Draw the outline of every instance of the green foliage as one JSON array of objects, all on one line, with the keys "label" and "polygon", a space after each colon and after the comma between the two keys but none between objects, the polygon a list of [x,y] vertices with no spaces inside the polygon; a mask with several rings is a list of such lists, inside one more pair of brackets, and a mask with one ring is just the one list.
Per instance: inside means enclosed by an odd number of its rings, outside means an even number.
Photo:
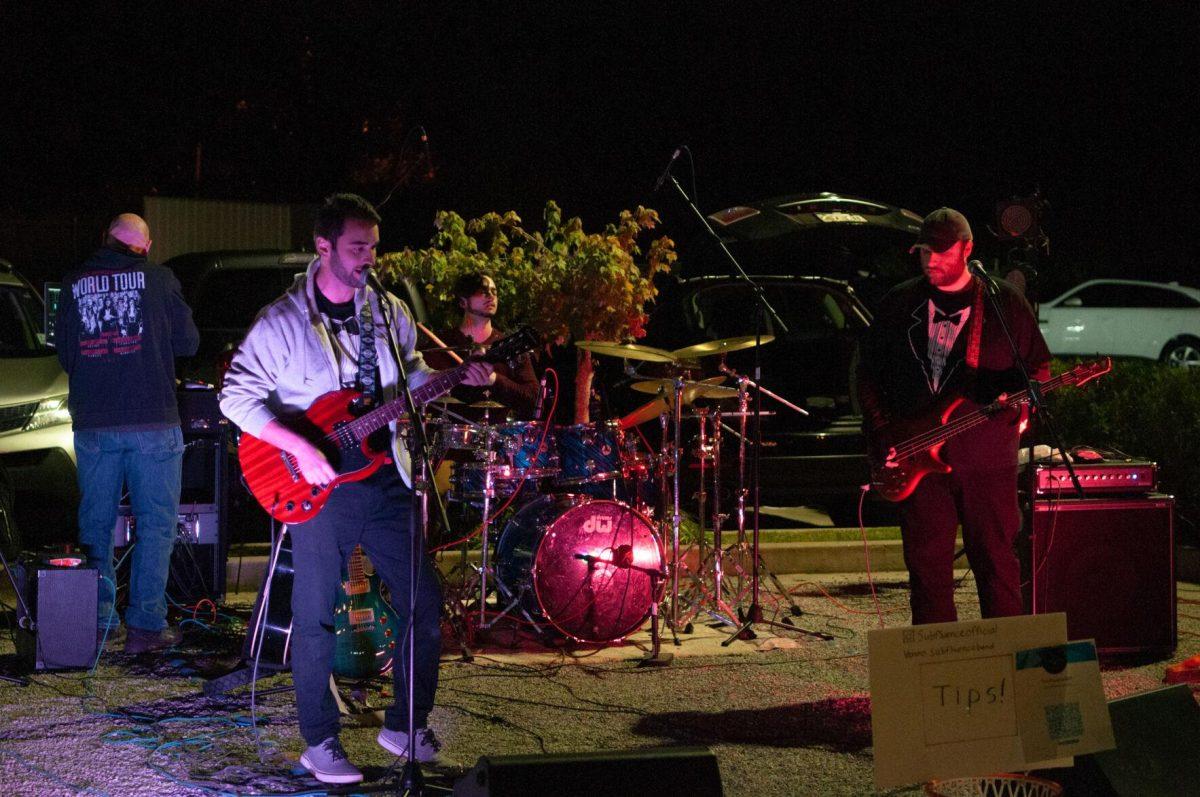
[{"label": "green foliage", "polygon": [[530,324],[548,339],[563,343],[570,339],[628,340],[645,336],[646,306],[657,294],[652,278],[660,272],[668,272],[676,257],[672,240],[664,236],[653,240],[644,251],[638,239],[658,225],[658,212],[640,206],[634,211],[622,211],[616,223],[608,224],[601,233],[586,233],[577,216],[564,220],[559,206],[551,200],[543,211],[543,230],[527,231],[515,212],[491,213],[468,221],[452,211],[438,212],[435,223],[437,231],[427,248],[387,254],[380,259],[379,268],[385,281],[404,274],[423,286],[433,323],[444,328],[455,324],[460,316],[450,293],[455,280],[464,273],[483,270],[494,275],[499,293],[498,327],[511,329],[518,318]]},{"label": "green foliage", "polygon": [[[1193,517],[1200,512],[1200,460],[1195,453],[1200,436],[1200,369],[1172,367],[1146,360],[1124,359],[1114,361],[1113,371],[1080,389],[1064,389],[1048,395],[1048,401],[1067,446],[1086,444],[1103,448],[1114,448],[1133,456],[1158,462],[1161,491],[1177,496],[1179,510]],[[1055,374],[1068,370],[1083,360],[1056,360],[1051,365]]]}]

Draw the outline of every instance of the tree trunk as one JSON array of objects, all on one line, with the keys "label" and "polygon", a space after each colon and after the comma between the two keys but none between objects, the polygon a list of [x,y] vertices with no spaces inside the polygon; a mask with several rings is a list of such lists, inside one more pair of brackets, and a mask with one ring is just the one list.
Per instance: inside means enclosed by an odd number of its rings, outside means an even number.
[{"label": "tree trunk", "polygon": [[582,349],[577,349],[577,366],[575,378],[575,395],[574,422],[579,425],[590,421],[589,413],[594,367],[590,352]]}]

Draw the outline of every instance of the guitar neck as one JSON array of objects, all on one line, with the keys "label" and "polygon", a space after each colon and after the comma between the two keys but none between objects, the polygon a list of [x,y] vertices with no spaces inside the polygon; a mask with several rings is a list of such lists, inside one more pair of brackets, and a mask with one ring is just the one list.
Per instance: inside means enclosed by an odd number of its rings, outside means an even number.
[{"label": "guitar neck", "polygon": [[[362,439],[391,422],[397,420],[407,412],[407,399],[402,395],[351,421],[346,425],[358,439]],[[429,380],[411,391],[414,403],[418,407],[447,392],[464,381],[469,363],[464,363],[451,369],[435,373]]]},{"label": "guitar neck", "polygon": [[[1010,395],[1002,402],[998,400],[984,407],[954,419],[941,426],[910,439],[895,447],[897,457],[906,457],[931,448],[984,422],[1004,408],[1028,405],[1032,398],[1028,389]],[[1067,372],[1041,383],[1041,392],[1047,393],[1067,385],[1079,383],[1079,376],[1073,372]]]}]

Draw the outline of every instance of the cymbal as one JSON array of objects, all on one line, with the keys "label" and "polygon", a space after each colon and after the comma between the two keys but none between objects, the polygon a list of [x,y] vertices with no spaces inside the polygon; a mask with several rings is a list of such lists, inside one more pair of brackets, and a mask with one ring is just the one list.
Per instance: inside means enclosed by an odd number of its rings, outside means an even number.
[{"label": "cymbal", "polygon": [[502,408],[506,405],[490,400],[484,400],[468,404],[470,408],[487,409]]},{"label": "cymbal", "polygon": [[672,353],[666,350],[638,344],[630,344],[606,341],[582,340],[575,343],[578,348],[602,355],[653,362],[674,362],[676,358]]},{"label": "cymbal", "polygon": [[447,405],[454,404],[464,404],[462,401],[449,394],[445,394],[443,395],[429,401],[429,403],[443,404]]},{"label": "cymbal", "polygon": [[[699,398],[722,399],[736,397],[738,393],[737,389],[719,385],[727,378],[724,376],[715,376],[696,382],[684,382],[683,404],[690,404]],[[673,397],[675,381],[667,378],[660,378],[632,383],[631,388],[639,392],[654,394],[664,393],[667,397]]]},{"label": "cymbal", "polygon": [[633,410],[625,416],[619,419],[618,423],[620,430],[626,430],[659,417],[670,409],[668,404],[663,398],[655,398],[646,404]]},{"label": "cymbal", "polygon": [[[742,336],[709,341],[678,349],[670,352],[673,358],[682,360],[727,353],[733,351],[755,347],[756,336]],[[764,344],[774,341],[774,336],[763,334],[759,340]]]}]

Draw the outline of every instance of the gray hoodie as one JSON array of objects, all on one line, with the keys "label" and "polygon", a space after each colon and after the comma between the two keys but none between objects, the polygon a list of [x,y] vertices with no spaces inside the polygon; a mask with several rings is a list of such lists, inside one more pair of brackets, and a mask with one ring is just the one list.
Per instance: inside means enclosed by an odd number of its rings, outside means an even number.
[{"label": "gray hoodie", "polygon": [[[304,275],[300,275],[285,293],[261,311],[234,356],[219,397],[222,412],[245,432],[258,437],[269,421],[304,412],[318,397],[341,388],[337,356],[328,330],[316,305],[313,293],[319,260],[315,258]],[[412,389],[426,383],[434,372],[415,349],[416,329],[408,308],[390,293],[385,296],[394,325],[387,329],[379,309],[380,295],[367,287],[355,291],[355,313],[360,312],[364,301],[370,301],[374,319],[380,383],[384,402],[397,396],[398,370],[392,354],[392,344],[402,355]],[[392,423],[392,448],[395,461],[405,483],[411,485],[408,451],[399,443]],[[386,329],[393,344],[383,337]]]}]

